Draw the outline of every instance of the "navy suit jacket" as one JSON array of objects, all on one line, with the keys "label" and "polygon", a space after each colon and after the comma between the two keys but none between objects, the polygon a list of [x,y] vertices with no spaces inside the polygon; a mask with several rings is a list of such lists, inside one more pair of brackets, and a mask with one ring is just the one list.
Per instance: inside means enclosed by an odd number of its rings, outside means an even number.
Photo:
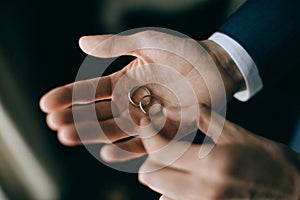
[{"label": "navy suit jacket", "polygon": [[[242,45],[253,59],[257,66],[264,85],[264,91],[261,93],[268,93],[269,97],[258,94],[264,102],[260,107],[257,103],[250,106],[249,112],[257,110],[257,112],[253,112],[251,117],[261,118],[261,122],[260,127],[265,126],[269,128],[263,129],[256,129],[262,132],[270,132],[263,135],[282,142],[287,143],[291,137],[294,129],[287,127],[292,125],[291,121],[296,119],[300,114],[300,91],[299,87],[300,73],[299,74],[300,65],[300,0],[248,0],[235,12],[219,30],[232,38]],[[256,115],[261,113],[266,109],[266,113],[263,117]],[[252,121],[250,117],[243,121]],[[294,123],[292,127],[298,127]],[[240,113],[240,118],[244,113]],[[274,136],[275,131],[278,136]],[[260,122],[255,121],[256,125]],[[283,127],[279,130],[278,131],[278,127]],[[274,128],[269,129],[272,125]],[[277,120],[279,117],[283,118]],[[273,92],[268,91],[273,90]]]},{"label": "navy suit jacket", "polygon": [[232,37],[244,47],[259,67],[269,56],[273,55],[274,51],[284,44],[289,43],[292,45],[299,41],[300,35],[300,0],[249,0],[244,4],[238,10],[220,29],[220,31]]}]

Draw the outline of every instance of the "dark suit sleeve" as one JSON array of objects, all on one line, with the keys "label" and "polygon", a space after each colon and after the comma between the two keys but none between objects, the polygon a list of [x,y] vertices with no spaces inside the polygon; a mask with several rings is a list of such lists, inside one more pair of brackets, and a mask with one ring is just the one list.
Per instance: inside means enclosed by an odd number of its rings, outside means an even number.
[{"label": "dark suit sleeve", "polygon": [[234,13],[220,29],[219,31],[231,37],[244,47],[257,65],[261,74],[264,76],[264,70],[262,66],[266,59],[273,55],[275,55],[273,51],[278,50],[278,48],[284,44],[292,46],[299,42],[300,10],[300,0],[248,0]]}]

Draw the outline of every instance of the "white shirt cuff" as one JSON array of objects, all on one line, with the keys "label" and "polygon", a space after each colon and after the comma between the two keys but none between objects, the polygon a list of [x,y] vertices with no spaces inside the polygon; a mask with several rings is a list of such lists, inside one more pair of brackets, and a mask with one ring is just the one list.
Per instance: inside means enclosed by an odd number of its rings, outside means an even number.
[{"label": "white shirt cuff", "polygon": [[241,73],[244,78],[246,86],[246,90],[240,91],[235,93],[234,96],[237,99],[241,101],[246,101],[256,94],[256,93],[262,89],[263,85],[262,81],[257,68],[256,64],[247,52],[240,44],[230,37],[222,33],[218,32],[216,32],[208,39],[213,41],[222,47],[231,57],[239,69]]}]

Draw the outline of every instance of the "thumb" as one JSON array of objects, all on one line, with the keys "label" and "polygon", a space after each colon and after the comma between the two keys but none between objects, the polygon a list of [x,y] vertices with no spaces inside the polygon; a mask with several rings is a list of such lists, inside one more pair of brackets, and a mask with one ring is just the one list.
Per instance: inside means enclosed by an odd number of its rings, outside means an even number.
[{"label": "thumb", "polygon": [[[198,127],[204,134],[212,139],[215,144],[229,143],[240,139],[244,138],[240,137],[246,133],[251,133],[240,126],[228,120],[223,116],[216,112],[206,107],[204,107],[200,109],[200,115],[198,123]],[[202,142],[205,144],[206,141]]]},{"label": "thumb", "polygon": [[166,197],[168,196],[163,195],[158,199],[161,200],[171,200],[173,199]]},{"label": "thumb", "polygon": [[241,127],[229,121],[224,117],[210,108],[204,105],[195,105],[193,106],[188,106],[177,108],[179,107],[167,107],[163,109],[163,111],[167,118],[180,123],[189,127],[188,129],[185,129],[185,131],[190,132],[194,131],[194,128],[198,128],[201,132],[207,136],[204,141],[204,145],[206,142],[211,143],[211,139],[215,143],[228,141],[228,136],[233,134],[232,133],[237,133],[236,129],[242,130]]},{"label": "thumb", "polygon": [[[79,43],[80,48],[86,53],[93,56],[106,58],[113,57],[117,57],[123,55],[130,55],[139,57],[144,53],[140,50],[150,49],[167,50],[171,50],[175,53],[181,55],[183,46],[177,46],[186,44],[178,37],[166,33],[155,31],[148,31],[150,30],[138,32],[130,35],[107,35],[85,36],[80,38]],[[180,47],[179,49],[174,48],[175,46]]]},{"label": "thumb", "polygon": [[214,143],[217,143],[221,135],[224,131],[224,127],[226,120],[225,118],[216,112],[215,112],[208,107],[205,106],[201,108],[199,112],[200,112],[198,123],[198,125],[197,125],[200,131],[212,139]]},{"label": "thumb", "polygon": [[204,105],[191,105],[193,106],[175,107],[167,107],[163,109],[164,114],[168,117],[167,118],[177,122],[190,128],[184,131],[186,131],[191,132],[198,128],[204,134],[209,137],[215,142],[218,140],[223,130],[223,127],[226,121],[224,117],[217,113],[212,111],[210,108]]},{"label": "thumb", "polygon": [[161,135],[157,131],[154,127],[154,125],[153,125],[148,117],[145,117],[140,120],[140,125],[141,127],[140,132],[140,136],[142,140],[144,146],[148,154],[150,154],[158,151],[164,147],[168,145],[169,141]]},{"label": "thumb", "polygon": [[87,54],[97,57],[100,57],[98,56],[96,51],[98,46],[106,40],[114,36],[112,35],[96,35],[94,36],[82,36],[79,40],[79,46],[81,50]]},{"label": "thumb", "polygon": [[126,36],[118,35],[113,35],[109,34],[111,35],[102,35],[88,36],[84,36],[79,39],[79,45],[82,51],[92,56],[105,58],[116,57],[124,55],[130,55],[137,56],[134,52],[142,47],[141,43],[142,41],[142,37],[141,37],[136,34]]},{"label": "thumb", "polygon": [[152,124],[149,119],[146,117],[141,119],[140,124],[142,127],[140,134],[142,142],[146,151],[148,154],[150,159],[156,163],[160,164],[161,167],[163,167],[176,164],[175,165],[175,166],[180,165],[177,167],[182,167],[182,163],[175,164],[176,161],[187,151],[191,144],[187,142],[179,142],[175,140],[169,140],[165,138],[159,133],[155,130]]}]

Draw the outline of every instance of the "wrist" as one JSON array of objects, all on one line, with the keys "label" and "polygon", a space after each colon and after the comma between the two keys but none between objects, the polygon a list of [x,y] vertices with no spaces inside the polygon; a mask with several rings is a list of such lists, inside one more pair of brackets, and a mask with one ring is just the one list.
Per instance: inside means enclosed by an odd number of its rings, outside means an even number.
[{"label": "wrist", "polygon": [[[213,41],[209,40],[204,40],[199,42],[202,46],[208,53],[216,64],[222,75],[226,89],[227,95],[231,95],[239,91],[245,90],[246,89],[246,85],[243,76],[238,68],[235,63],[230,56],[223,48]],[[226,76],[226,78],[223,77]]]}]

